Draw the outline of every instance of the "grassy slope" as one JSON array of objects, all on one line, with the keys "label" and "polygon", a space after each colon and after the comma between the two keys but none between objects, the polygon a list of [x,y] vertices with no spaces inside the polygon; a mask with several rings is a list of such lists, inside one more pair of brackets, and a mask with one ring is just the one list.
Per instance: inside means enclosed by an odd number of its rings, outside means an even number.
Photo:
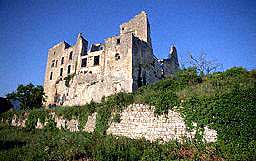
[{"label": "grassy slope", "polygon": [[[32,110],[29,118],[27,130],[21,130],[13,128],[1,127],[0,132],[1,149],[0,150],[1,156],[0,160],[12,160],[12,157],[16,157],[20,160],[33,160],[38,159],[53,160],[79,158],[86,156],[99,160],[165,160],[186,159],[217,160],[221,158],[229,160],[256,160],[256,129],[255,131],[256,123],[256,71],[247,71],[242,68],[233,68],[221,73],[216,73],[203,77],[199,77],[193,69],[182,70],[172,77],[164,79],[155,84],[142,87],[136,93],[130,94],[120,93],[103,100],[100,104],[93,103],[80,107],[67,107],[55,109],[58,114],[70,119],[79,116],[79,120],[84,124],[89,114],[95,111],[98,113],[96,129],[94,134],[88,134],[83,132],[73,133],[57,130],[52,123],[44,130],[34,130],[33,128],[38,117],[43,121],[47,114],[45,111]],[[156,114],[161,114],[176,106],[185,118],[188,127],[192,128],[192,121],[198,124],[197,130],[202,132],[203,126],[207,125],[218,131],[218,141],[213,144],[205,144],[201,142],[202,136],[197,133],[196,138],[193,142],[188,142],[183,145],[173,141],[165,145],[161,145],[157,143],[150,143],[144,140],[134,140],[122,137],[117,138],[104,135],[107,128],[108,119],[114,114],[121,111],[123,107],[133,102],[150,104],[156,107]],[[5,113],[0,117],[8,117],[11,113]],[[118,114],[113,116],[114,120],[118,120]]]}]

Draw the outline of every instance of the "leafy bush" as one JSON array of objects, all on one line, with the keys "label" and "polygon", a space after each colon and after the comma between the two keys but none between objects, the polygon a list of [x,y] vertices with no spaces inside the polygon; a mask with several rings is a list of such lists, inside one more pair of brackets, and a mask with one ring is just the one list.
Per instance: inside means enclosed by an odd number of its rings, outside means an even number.
[{"label": "leafy bush", "polygon": [[71,74],[64,78],[65,82],[65,86],[68,87],[70,87],[70,81],[72,80],[75,75],[75,73],[74,73],[72,74]]},{"label": "leafy bush", "polygon": [[27,110],[35,108],[41,108],[42,106],[42,104],[45,100],[45,94],[42,86],[35,86],[31,83],[27,85],[19,85],[16,91],[13,92],[6,95],[7,97],[7,99],[14,99],[18,100],[21,104],[20,105],[22,110]]},{"label": "leafy bush", "polygon": [[254,143],[256,139],[255,134],[256,118],[255,114],[256,110],[255,106],[256,102],[256,94],[255,79],[252,79],[250,74],[242,68],[233,68],[222,73],[216,73],[208,77],[208,80],[204,82],[201,86],[211,85],[212,91],[210,94],[198,94],[197,87],[193,91],[187,92],[187,98],[183,104],[183,108],[179,110],[184,114],[187,124],[191,125],[192,122],[197,122],[199,126],[208,125],[218,131],[218,141],[217,143],[221,150],[223,157],[233,160],[255,160],[255,146],[251,143]]},{"label": "leafy bush", "polygon": [[25,124],[26,124],[26,129],[29,130],[34,130],[37,123],[37,122],[39,118],[40,122],[44,124],[44,121],[45,123],[47,116],[48,118],[48,112],[45,110],[40,110],[34,109],[36,110],[31,110],[29,113],[28,118],[27,116],[27,120]]},{"label": "leafy bush", "polygon": [[74,118],[79,120],[79,129],[81,130],[85,125],[87,121],[89,115],[96,111],[95,110],[98,104],[93,102],[89,103],[91,104],[87,104],[83,106],[71,106],[61,107],[57,108],[54,110],[58,116],[62,116],[66,119],[70,120]]},{"label": "leafy bush", "polygon": [[4,123],[11,124],[12,119],[14,115],[15,115],[19,116],[19,112],[13,111],[14,110],[9,110],[9,111],[2,113],[0,113],[0,118],[3,120],[1,121],[5,121],[1,123]]}]

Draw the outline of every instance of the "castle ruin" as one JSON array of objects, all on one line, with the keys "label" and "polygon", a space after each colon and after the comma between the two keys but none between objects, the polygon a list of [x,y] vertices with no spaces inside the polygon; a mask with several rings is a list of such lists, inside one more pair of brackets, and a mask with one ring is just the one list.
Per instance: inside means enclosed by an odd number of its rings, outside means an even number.
[{"label": "castle ruin", "polygon": [[120,92],[132,92],[144,85],[153,83],[161,79],[174,73],[179,67],[177,52],[174,46],[171,47],[169,56],[167,59],[159,60],[154,56],[151,42],[150,31],[150,27],[146,13],[143,11],[127,22],[120,25],[120,34],[106,39],[104,43],[92,44],[88,51],[88,41],[80,34],[78,35],[76,43],[72,46],[65,42],[61,42],[49,49],[44,82],[44,90],[47,96],[46,105],[83,105],[92,101],[99,102],[104,97]]}]

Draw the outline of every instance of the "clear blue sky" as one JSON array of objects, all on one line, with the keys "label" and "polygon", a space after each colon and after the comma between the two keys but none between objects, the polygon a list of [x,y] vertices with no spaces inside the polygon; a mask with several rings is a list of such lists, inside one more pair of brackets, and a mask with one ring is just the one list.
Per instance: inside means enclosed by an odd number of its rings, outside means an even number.
[{"label": "clear blue sky", "polygon": [[184,60],[190,51],[196,56],[203,52],[207,53],[208,59],[217,59],[219,63],[223,64],[223,70],[235,66],[242,66],[248,69],[256,68],[256,0],[208,0],[196,1],[190,0],[142,1],[138,0],[130,1],[125,0],[113,1],[93,1],[85,0],[81,1],[61,0],[36,0],[32,1],[10,0],[0,0],[0,90],[0,97],[12,91],[20,84],[26,84],[30,82],[36,84],[43,85],[44,76],[47,57],[47,50],[55,44],[63,40],[72,45],[75,41],[78,33],[82,32],[84,36],[90,43],[95,42],[103,42],[105,38],[118,34],[120,24],[128,20],[143,10],[147,11],[151,27],[151,36],[155,55],[161,59],[167,56],[170,44],[176,44],[178,52],[178,56]]}]

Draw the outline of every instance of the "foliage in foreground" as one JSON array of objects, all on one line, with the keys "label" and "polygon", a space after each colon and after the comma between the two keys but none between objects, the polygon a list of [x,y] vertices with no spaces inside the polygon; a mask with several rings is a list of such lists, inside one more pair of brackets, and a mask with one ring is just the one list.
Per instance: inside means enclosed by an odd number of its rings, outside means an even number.
[{"label": "foliage in foreground", "polygon": [[[83,127],[89,114],[93,112],[97,112],[97,121],[95,133],[92,135],[81,133],[73,134],[58,132],[52,132],[41,134],[39,131],[37,135],[48,135],[58,138],[64,135],[72,135],[75,140],[71,143],[78,142],[86,142],[83,144],[94,144],[89,146],[93,151],[84,151],[75,150],[71,147],[66,147],[65,152],[55,153],[58,149],[55,145],[53,140],[48,139],[54,144],[49,152],[57,156],[65,159],[85,155],[98,160],[157,160],[194,159],[208,160],[220,157],[229,160],[256,160],[256,132],[254,127],[256,126],[256,70],[249,71],[236,67],[223,72],[214,73],[204,76],[198,76],[196,70],[191,68],[180,71],[173,76],[160,81],[152,85],[148,85],[141,88],[135,93],[121,93],[103,99],[101,103],[93,103],[78,107],[62,107],[52,110],[68,119],[79,118],[81,127]],[[177,105],[176,110],[180,111],[184,118],[189,128],[192,128],[192,122],[196,122],[198,127],[209,126],[218,131],[218,141],[212,145],[206,145],[202,142],[198,141],[188,145],[189,146],[170,143],[172,146],[165,149],[169,144],[163,145],[156,143],[148,143],[147,141],[133,140],[121,137],[119,140],[105,134],[109,124],[109,119],[114,118],[110,121],[119,121],[118,113],[122,111],[123,108],[132,103],[146,103],[155,106],[155,113],[160,114],[165,113],[170,109]],[[30,118],[28,124],[34,125],[37,118],[44,118],[46,113],[36,110]],[[8,118],[11,114],[7,112],[0,117]],[[29,126],[28,130],[33,131],[34,126]],[[70,150],[73,155],[68,155]],[[51,158],[49,159],[58,160],[57,158]],[[78,138],[74,137],[77,135],[81,136]],[[83,150],[83,145],[79,145]]]},{"label": "foliage in foreground", "polygon": [[6,95],[8,100],[12,99],[17,100],[20,102],[20,107],[22,110],[26,110],[36,108],[41,108],[42,106],[43,101],[45,101],[45,94],[42,86],[36,85],[38,86],[34,86],[34,85],[30,83],[31,84],[25,85],[19,85],[15,91]]},{"label": "foliage in foreground", "polygon": [[203,160],[210,160],[221,159],[215,154],[217,150],[213,145],[206,145],[203,147],[193,144],[189,142],[182,145],[175,141],[170,142],[166,144],[159,144],[158,142],[152,143],[142,139],[138,140],[134,140],[123,137],[105,136],[101,136],[80,132],[73,133],[61,130],[57,130],[53,131],[49,130],[38,130],[30,131],[22,130],[17,128],[0,126],[0,160],[10,161],[17,160],[27,160],[25,161],[34,160],[77,160],[83,158],[90,158],[96,160],[108,160],[106,161],[121,160],[127,161],[138,160],[152,161],[161,160],[179,160],[177,159],[192,160],[200,159]]}]

